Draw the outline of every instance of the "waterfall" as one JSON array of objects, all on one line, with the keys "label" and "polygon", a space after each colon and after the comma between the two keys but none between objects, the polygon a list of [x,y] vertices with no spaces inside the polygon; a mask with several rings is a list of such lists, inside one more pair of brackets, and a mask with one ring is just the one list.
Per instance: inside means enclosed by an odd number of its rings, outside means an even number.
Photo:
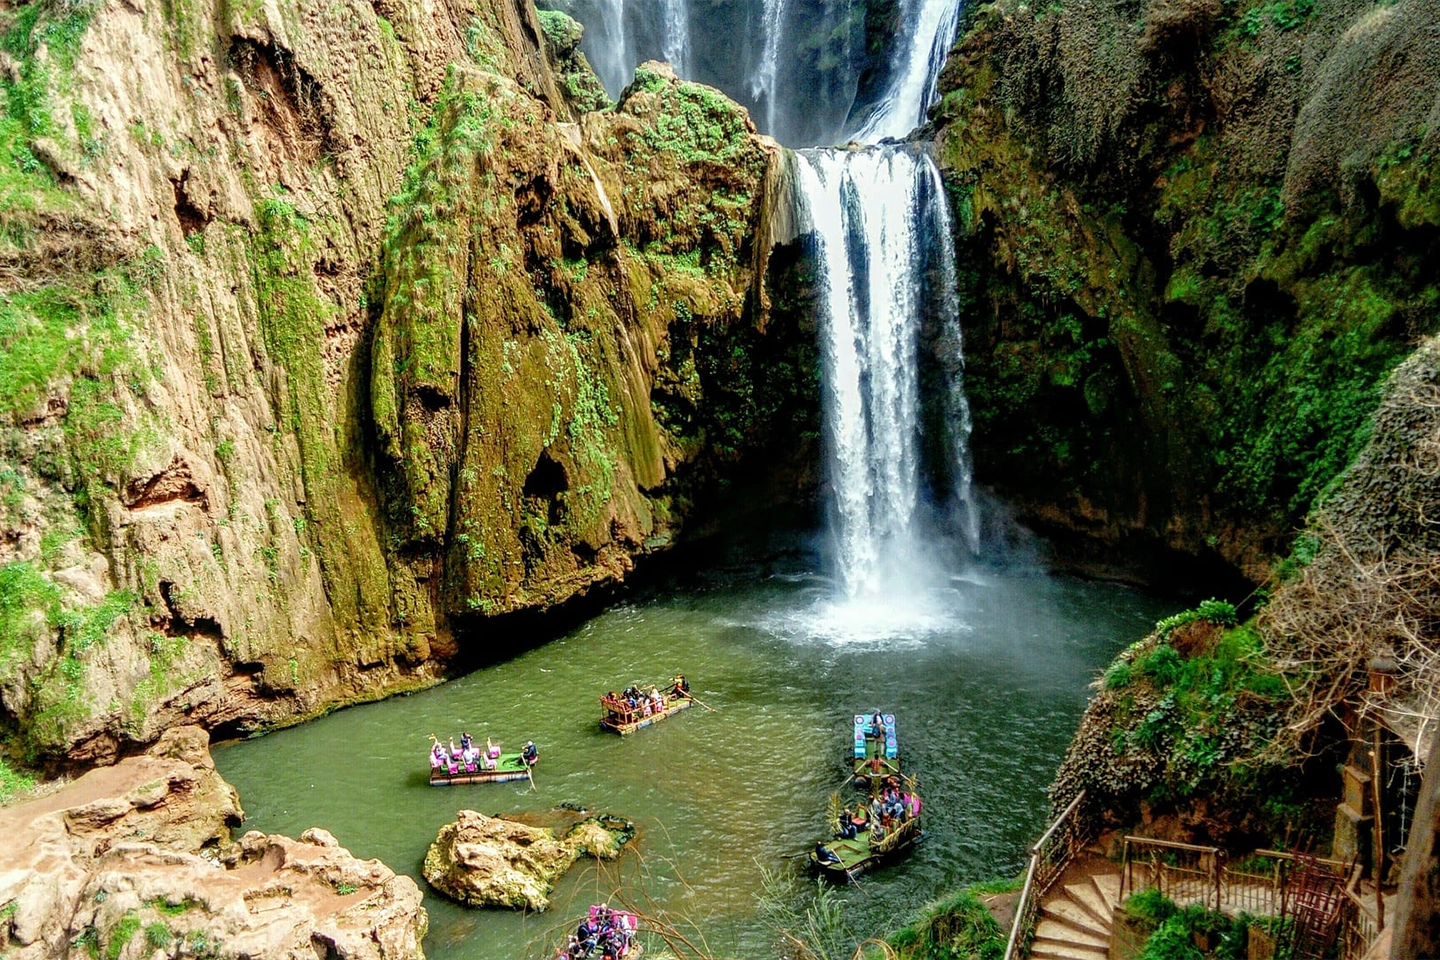
[{"label": "waterfall", "polygon": [[[856,149],[804,150],[794,155],[795,231],[809,242],[816,267],[831,530],[835,567],[844,598],[862,601],[835,607],[837,632],[846,633],[858,618],[870,618],[876,632],[911,631],[933,614],[935,595],[923,595],[953,570],[955,536],[975,551],[978,525],[971,496],[970,411],[963,387],[963,360],[951,224],[940,173],[924,150],[900,146],[873,146]],[[881,95],[867,113],[852,114],[844,126],[863,142],[906,135],[923,122],[956,31],[963,0],[898,0],[901,33],[895,39]],[[796,43],[820,25],[803,22],[810,9],[787,0],[750,0],[755,15],[745,21],[743,36],[697,36],[703,68],[712,68],[719,44],[740,47],[752,71],[743,90],[764,113],[764,128],[775,134],[778,122],[812,119],[818,106],[806,100],[821,78],[795,75]],[[589,0],[602,9],[607,39],[629,44],[620,55],[643,53],[657,44],[681,76],[695,69],[690,33],[717,23],[708,15],[690,20],[689,0]],[[839,17],[827,36],[845,25],[851,8],[820,7]],[[781,89],[782,78],[796,80],[796,97]],[[759,27],[759,45],[746,39]],[[922,396],[922,366],[928,395]],[[877,595],[896,602],[876,604]]]},{"label": "waterfall", "polygon": [[761,57],[751,81],[751,95],[759,103],[763,103],[765,114],[764,130],[774,135],[775,128],[775,113],[780,45],[784,24],[785,0],[764,0],[761,22],[763,44]]},{"label": "waterfall", "polygon": [[964,359],[953,236],[953,224],[948,203],[943,196],[943,181],[928,155],[926,161],[931,173],[931,191],[928,198],[927,214],[933,219],[931,230],[937,242],[931,252],[938,272],[940,335],[935,351],[945,389],[942,406],[950,480],[949,494],[953,507],[951,519],[970,554],[979,553],[979,511],[973,495],[973,462],[968,448],[973,422],[970,405],[964,387]]},{"label": "waterfall", "polygon": [[686,5],[686,0],[661,0],[663,7],[664,38],[662,44],[663,57],[674,69],[677,75],[683,78],[691,77],[691,48],[689,15]]},{"label": "waterfall", "polygon": [[903,137],[926,120],[926,111],[934,97],[939,75],[957,30],[963,0],[902,0],[900,22],[910,26],[896,46],[900,61],[892,71],[883,93],[850,136],[862,142],[872,142],[888,137]]},{"label": "waterfall", "polygon": [[[817,150],[797,153],[797,186],[803,221],[812,232],[821,298],[820,322],[822,361],[825,368],[825,427],[834,503],[834,546],[840,580],[848,597],[877,593],[885,583],[905,582],[923,560],[917,520],[921,488],[919,346],[921,323],[936,312],[958,348],[958,321],[949,225],[938,171],[929,157],[903,148],[875,147],[851,151]],[[947,401],[964,400],[956,376]],[[939,283],[929,283],[930,266],[938,260]],[[956,476],[968,475],[968,457]]]},{"label": "waterfall", "polygon": [[626,0],[557,0],[553,6],[579,19],[585,27],[581,47],[610,97],[616,97],[630,79],[635,63],[633,44],[627,29]]}]

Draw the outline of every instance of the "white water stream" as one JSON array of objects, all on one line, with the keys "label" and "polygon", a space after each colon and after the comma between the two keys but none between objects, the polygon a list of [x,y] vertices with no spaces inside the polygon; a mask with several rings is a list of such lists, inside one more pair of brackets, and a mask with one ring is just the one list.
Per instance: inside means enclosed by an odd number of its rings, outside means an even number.
[{"label": "white water stream", "polygon": [[784,17],[786,10],[786,0],[764,0],[761,18],[763,44],[760,60],[751,79],[751,95],[765,110],[765,131],[773,133],[775,129],[777,87],[781,41],[784,30]]},{"label": "white water stream", "polygon": [[[802,222],[811,230],[822,295],[820,324],[825,390],[823,404],[832,497],[832,542],[841,597],[833,615],[851,623],[860,616],[880,616],[879,629],[912,633],[929,629],[933,592],[957,558],[944,554],[955,533],[969,550],[977,548],[977,519],[971,496],[970,413],[965,395],[951,222],[939,170],[923,150],[887,145],[861,148],[801,151],[797,156],[797,193]],[[924,119],[958,23],[961,0],[904,0],[902,22],[912,26],[896,50],[886,97],[867,115],[856,135],[859,140],[905,136]],[[927,320],[934,331],[943,396],[936,398],[941,410],[950,489],[928,491],[953,510],[925,509],[919,342]],[[954,529],[937,529],[937,520],[948,512]]]},{"label": "white water stream", "polygon": [[679,77],[688,78],[692,77],[690,23],[686,0],[645,0],[645,2],[657,2],[663,5],[664,38],[662,42],[662,49],[665,60],[670,63]]},{"label": "white water stream", "polygon": [[[825,389],[823,404],[833,503],[833,542],[838,580],[847,599],[924,586],[916,572],[933,567],[932,532],[921,523],[921,417],[919,339],[926,318],[938,319],[946,341],[958,346],[958,319],[948,213],[938,170],[924,153],[886,146],[851,150],[815,150],[798,152],[796,172],[803,225],[813,233],[821,295],[820,336]],[[960,405],[943,419],[962,421],[949,440],[955,479],[968,487],[969,469],[963,421],[968,419],[956,363],[943,403]],[[968,508],[968,489],[955,492]]]},{"label": "white water stream", "polygon": [[955,37],[963,0],[902,0],[900,23],[907,29],[897,46],[888,82],[882,95],[849,136],[859,142],[873,142],[889,137],[901,138],[926,121],[926,111],[934,99],[940,71]]}]

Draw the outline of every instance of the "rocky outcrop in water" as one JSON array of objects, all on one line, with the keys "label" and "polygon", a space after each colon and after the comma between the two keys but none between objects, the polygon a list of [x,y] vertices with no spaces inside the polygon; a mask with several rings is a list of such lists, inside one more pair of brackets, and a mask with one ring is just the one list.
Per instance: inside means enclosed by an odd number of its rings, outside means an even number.
[{"label": "rocky outcrop in water", "polygon": [[172,729],[148,753],[90,773],[37,799],[0,810],[0,952],[16,960],[105,956],[117,960],[154,956],[306,958],[316,953],[359,960],[420,960],[427,919],[416,884],[377,861],[357,861],[323,830],[309,830],[298,840],[252,832],[231,844],[228,826],[242,817],[235,793],[215,771],[207,749],[207,734],[193,726]]},{"label": "rocky outcrop in water", "polygon": [[974,451],[978,472],[1039,529],[1101,546],[1083,557],[1102,566],[1128,553],[1132,573],[1183,573],[1175,558],[1230,565],[1259,581],[1318,495],[1359,451],[1385,375],[1436,322],[1437,280],[1423,265],[1440,257],[1440,124],[1440,51],[1435,0],[1309,4],[1154,0],[1051,7],[1006,1],[981,9],[943,76],[936,116],[936,155],[946,169],[959,216],[962,292],[973,304],[966,330],[966,382],[975,416]]},{"label": "rocky outcrop in water", "polygon": [[425,857],[422,869],[426,880],[448,897],[471,906],[495,906],[544,911],[549,905],[548,897],[554,882],[583,855],[606,860],[614,859],[635,833],[633,823],[608,816],[589,817],[572,825],[561,837],[547,827],[533,826],[500,817],[490,817],[471,810],[461,810],[456,820],[442,827]]},{"label": "rocky outcrop in water", "polygon": [[544,26],[528,3],[477,0],[441,8],[414,2],[257,4],[101,2],[57,7],[37,1],[0,12],[8,131],[0,148],[4,218],[0,242],[0,729],[28,759],[107,762],[180,722],[241,731],[435,681],[455,659],[516,642],[489,617],[551,607],[623,578],[639,556],[667,545],[728,474],[747,462],[788,468],[796,420],[775,412],[815,408],[791,361],[803,336],[765,313],[764,191],[778,153],[726,98],[655,68],[643,72],[615,112],[585,114],[583,67],[562,22]]}]

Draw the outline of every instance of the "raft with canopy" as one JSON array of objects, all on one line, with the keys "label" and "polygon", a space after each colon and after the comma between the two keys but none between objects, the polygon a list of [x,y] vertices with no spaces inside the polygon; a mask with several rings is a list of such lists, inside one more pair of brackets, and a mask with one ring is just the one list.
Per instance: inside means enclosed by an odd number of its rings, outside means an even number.
[{"label": "raft with canopy", "polygon": [[854,780],[857,786],[875,790],[886,778],[900,775],[900,762],[894,713],[882,712],[878,726],[874,721],[874,715],[855,714],[853,720],[853,736],[852,751]]}]

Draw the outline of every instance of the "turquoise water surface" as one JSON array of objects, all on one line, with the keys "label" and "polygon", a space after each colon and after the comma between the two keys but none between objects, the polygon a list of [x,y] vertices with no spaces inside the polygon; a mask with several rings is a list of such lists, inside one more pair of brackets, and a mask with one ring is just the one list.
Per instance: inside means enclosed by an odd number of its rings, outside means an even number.
[{"label": "turquoise water surface", "polygon": [[[913,909],[963,882],[1015,875],[1048,814],[1045,791],[1087,700],[1087,686],[1116,653],[1177,606],[1120,586],[1046,574],[1033,568],[980,569],[930,585],[918,596],[836,603],[810,552],[796,551],[763,561],[733,560],[649,586],[544,646],[421,693],[345,710],[295,728],[215,749],[218,768],[239,790],[250,828],[296,836],[310,825],[324,826],[358,857],[377,857],[420,880],[432,921],[425,947],[431,959],[544,957],[590,903],[607,898],[674,924],[715,957],[776,957],[775,935],[756,908],[762,870],[791,871],[822,829],[828,797],[844,780],[853,714],[880,705],[896,714],[903,761],[920,779],[927,837],[909,857],[844,890],[847,923],[856,938],[892,930]],[[460,908],[426,888],[418,872],[426,847],[458,810],[539,814],[563,802],[629,817],[640,826],[632,851],[614,864],[582,861],[556,886],[551,911],[535,914]],[[427,786],[427,735],[457,736],[464,729],[513,749],[533,738],[542,751],[534,782],[435,788]],[[678,670],[713,712],[694,708],[624,739],[598,731],[598,695],[634,680],[660,682]]]}]

